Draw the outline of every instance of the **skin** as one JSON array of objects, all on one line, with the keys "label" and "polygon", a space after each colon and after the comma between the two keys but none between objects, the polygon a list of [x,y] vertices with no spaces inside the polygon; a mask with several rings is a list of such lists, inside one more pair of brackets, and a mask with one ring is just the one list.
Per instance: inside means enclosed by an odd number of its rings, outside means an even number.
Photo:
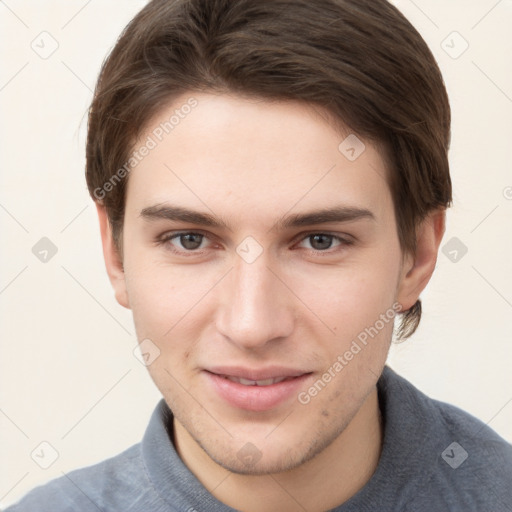
[{"label": "skin", "polygon": [[[354,161],[349,161],[337,148],[348,134],[335,129],[318,110],[297,102],[272,102],[224,94],[192,93],[181,96],[152,119],[135,148],[192,95],[199,103],[130,173],[122,238],[123,260],[115,247],[104,207],[98,206],[106,267],[119,304],[132,309],[138,340],[151,339],[161,353],[147,369],[173,412],[175,445],[183,461],[210,492],[227,505],[243,511],[324,511],[345,502],[366,484],[378,465],[383,433],[375,384],[386,361],[392,334],[392,322],[387,323],[351,361],[307,404],[300,403],[296,395],[270,410],[257,412],[236,408],[219,397],[202,370],[213,365],[234,365],[253,368],[281,365],[310,373],[300,390],[307,391],[350,347],[352,341],[397,302],[406,310],[414,304],[432,274],[444,228],[444,211],[433,212],[418,228],[416,255],[401,253],[391,195],[385,179],[387,171],[377,148],[365,140],[366,150]],[[277,223],[287,216],[337,206],[368,209],[374,217],[285,228]],[[213,227],[140,215],[144,209],[165,205],[185,207],[223,220],[227,227]],[[237,248],[248,235],[256,240],[263,252],[250,264],[237,254]],[[178,230],[206,235],[195,239],[200,248],[188,251],[181,238],[162,239]],[[259,460],[253,464],[236,455],[248,442]],[[310,236],[320,233],[335,236],[320,239]]]}]

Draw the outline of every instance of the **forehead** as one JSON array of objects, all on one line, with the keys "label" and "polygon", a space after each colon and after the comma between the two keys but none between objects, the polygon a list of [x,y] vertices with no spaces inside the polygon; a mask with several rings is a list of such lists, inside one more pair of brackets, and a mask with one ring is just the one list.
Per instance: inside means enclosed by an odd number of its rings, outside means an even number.
[{"label": "forehead", "polygon": [[259,217],[271,219],[295,208],[344,205],[372,209],[377,215],[392,206],[383,157],[377,147],[359,138],[348,129],[342,132],[327,121],[327,116],[314,106],[292,101],[272,101],[222,94],[190,93],[182,96],[160,110],[148,124],[132,150],[140,152],[145,145],[148,149],[132,169],[128,182],[127,209],[141,210],[154,204],[169,202],[222,212],[224,216],[239,216],[242,210]]}]

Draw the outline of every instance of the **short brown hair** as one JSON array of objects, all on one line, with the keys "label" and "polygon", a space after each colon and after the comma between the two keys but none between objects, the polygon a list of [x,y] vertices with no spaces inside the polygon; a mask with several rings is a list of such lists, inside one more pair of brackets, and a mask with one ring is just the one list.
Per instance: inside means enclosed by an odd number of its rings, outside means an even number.
[{"label": "short brown hair", "polygon": [[[273,100],[296,100],[320,107],[360,137],[377,143],[384,151],[389,170],[389,184],[394,203],[399,239],[403,252],[415,252],[416,227],[428,213],[451,204],[451,184],[447,154],[450,140],[450,106],[441,73],[432,54],[421,36],[396,8],[383,0],[152,0],[128,25],[102,67],[89,114],[86,156],[86,178],[91,197],[105,206],[116,244],[120,248],[124,213],[127,172],[112,186],[104,188],[125,166],[130,150],[152,116],[175,97],[191,91],[227,92]],[[416,331],[421,315],[420,300],[412,308],[404,312],[397,337],[404,339]]]}]

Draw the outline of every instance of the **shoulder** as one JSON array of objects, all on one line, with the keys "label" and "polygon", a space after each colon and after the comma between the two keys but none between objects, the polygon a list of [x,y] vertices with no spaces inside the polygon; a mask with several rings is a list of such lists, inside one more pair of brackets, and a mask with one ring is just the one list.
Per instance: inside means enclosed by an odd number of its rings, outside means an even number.
[{"label": "shoulder", "polygon": [[[137,509],[132,506],[147,494],[151,494],[152,488],[146,476],[141,453],[141,445],[137,444],[116,456],[94,465],[69,472],[60,477],[32,490],[16,504],[8,508],[6,512],[41,512],[50,510],[54,512],[68,512],[80,510],[80,512],[96,512],[100,510],[104,512],[118,510],[129,511]],[[157,498],[146,495],[144,499],[146,504]],[[160,510],[155,505],[154,510]]]},{"label": "shoulder", "polygon": [[[502,438],[486,424],[459,408],[436,400],[432,400],[433,407],[437,410],[441,420],[437,428],[432,432],[444,443],[438,449],[443,448],[438,457],[438,462],[430,477],[428,488],[434,489],[445,497],[448,506],[455,498],[458,504],[464,503],[468,510],[512,511],[512,445]],[[447,510],[458,510],[454,507]]]},{"label": "shoulder", "polygon": [[451,441],[440,454],[440,458],[445,462],[447,467],[452,470],[449,474],[453,474],[455,469],[461,469],[460,473],[461,477],[473,475],[478,477],[480,485],[487,482],[502,483],[509,487],[512,482],[512,445],[504,439],[485,423],[467,412],[453,405],[433,399],[427,398],[436,412],[439,421],[435,422],[432,434],[437,435],[444,443]]},{"label": "shoulder", "polygon": [[393,372],[386,371],[387,399],[394,403],[396,416],[391,423],[395,425],[402,424],[401,433],[409,436],[408,443],[417,445],[409,449],[409,455],[420,458],[421,462],[413,465],[417,472],[414,484],[406,510],[429,510],[434,502],[438,508],[447,511],[469,511],[492,510],[497,512],[512,511],[512,445],[502,438],[487,425],[475,417],[457,407],[428,397],[407,381]]}]

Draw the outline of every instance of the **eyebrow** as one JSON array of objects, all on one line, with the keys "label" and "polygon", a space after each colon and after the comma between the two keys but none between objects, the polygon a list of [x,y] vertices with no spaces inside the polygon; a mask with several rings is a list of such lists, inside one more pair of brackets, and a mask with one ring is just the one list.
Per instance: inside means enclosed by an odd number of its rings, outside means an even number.
[{"label": "eyebrow", "polygon": [[[369,210],[365,208],[342,206],[320,209],[307,212],[286,215],[276,222],[271,229],[273,231],[329,223],[336,223],[351,222],[366,219],[376,221],[375,215]],[[141,211],[140,216],[148,221],[165,220],[186,222],[207,227],[231,230],[225,221],[207,213],[201,212],[178,206],[163,204],[159,204],[154,206],[146,207]]]}]

